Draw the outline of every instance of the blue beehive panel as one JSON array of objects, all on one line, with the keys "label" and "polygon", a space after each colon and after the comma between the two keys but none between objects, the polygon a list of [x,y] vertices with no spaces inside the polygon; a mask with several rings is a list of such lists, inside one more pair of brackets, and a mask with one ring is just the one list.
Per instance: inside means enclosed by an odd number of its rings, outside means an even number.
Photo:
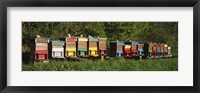
[{"label": "blue beehive panel", "polygon": [[132,45],[137,45],[139,43],[134,41],[133,40]]},{"label": "blue beehive panel", "polygon": [[65,42],[63,41],[52,41],[52,45],[55,46],[64,46]]},{"label": "blue beehive panel", "polygon": [[124,42],[122,42],[118,41],[117,44],[118,45],[124,45]]},{"label": "blue beehive panel", "polygon": [[[138,51],[143,51],[143,50],[144,44],[138,44]],[[142,45],[143,47],[141,47]]]},{"label": "blue beehive panel", "polygon": [[123,50],[117,50],[117,53],[123,53]]}]

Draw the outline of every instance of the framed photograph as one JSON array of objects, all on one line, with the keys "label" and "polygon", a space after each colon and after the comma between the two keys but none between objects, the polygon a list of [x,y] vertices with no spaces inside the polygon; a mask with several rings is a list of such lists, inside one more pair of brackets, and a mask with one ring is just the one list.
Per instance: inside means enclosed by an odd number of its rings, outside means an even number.
[{"label": "framed photograph", "polygon": [[199,38],[198,38],[200,26],[198,26],[200,21],[199,17],[200,5],[199,0],[172,0],[168,1],[156,0],[114,0],[116,1],[108,0],[95,1],[89,0],[84,1],[74,0],[54,0],[44,1],[38,0],[34,1],[14,0],[9,0],[0,2],[1,9],[0,26],[0,46],[0,64],[0,76],[1,92],[78,92],[130,92],[139,92],[146,93],[150,91],[154,92],[195,93],[199,93],[199,59],[198,55],[199,51]]}]

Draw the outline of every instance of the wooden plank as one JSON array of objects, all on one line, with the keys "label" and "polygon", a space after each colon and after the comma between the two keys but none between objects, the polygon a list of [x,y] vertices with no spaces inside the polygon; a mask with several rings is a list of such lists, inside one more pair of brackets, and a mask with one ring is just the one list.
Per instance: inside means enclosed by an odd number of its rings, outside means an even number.
[{"label": "wooden plank", "polygon": [[97,42],[99,40],[96,38],[89,38],[89,41],[92,41]]},{"label": "wooden plank", "polygon": [[66,48],[66,51],[76,51],[76,48]]},{"label": "wooden plank", "polygon": [[35,53],[40,54],[48,54],[48,50],[36,50]]},{"label": "wooden plank", "polygon": [[106,44],[106,41],[99,41],[99,44]]},{"label": "wooden plank", "polygon": [[47,47],[48,45],[48,43],[36,43],[36,46],[42,46]]},{"label": "wooden plank", "polygon": [[75,45],[69,44],[71,45],[66,45],[66,48],[73,48],[77,46]]},{"label": "wooden plank", "polygon": [[66,41],[75,42],[77,41],[77,38],[73,37],[68,37],[67,36]]},{"label": "wooden plank", "polygon": [[52,48],[64,48],[64,46],[52,46]]},{"label": "wooden plank", "polygon": [[78,46],[78,48],[87,48],[87,46]]},{"label": "wooden plank", "polygon": [[68,52],[68,56],[76,56],[75,53],[76,52],[70,51]]},{"label": "wooden plank", "polygon": [[34,49],[39,50],[48,50],[48,47],[42,46],[36,46],[36,48]]},{"label": "wooden plank", "polygon": [[39,37],[41,38],[35,38],[35,43],[49,43],[49,39],[47,38]]},{"label": "wooden plank", "polygon": [[128,49],[126,48],[130,49],[132,47],[129,45],[125,45],[125,49]]},{"label": "wooden plank", "polygon": [[74,44],[73,45],[77,43],[75,42],[66,42],[66,45]]},{"label": "wooden plank", "polygon": [[64,48],[52,48],[52,51],[64,51]]},{"label": "wooden plank", "polygon": [[55,58],[64,58],[64,52],[60,52],[56,51],[58,52],[52,52],[52,57]]},{"label": "wooden plank", "polygon": [[106,50],[106,47],[99,47],[99,50]]},{"label": "wooden plank", "polygon": [[123,47],[118,45],[117,48],[117,50],[123,50]]},{"label": "wooden plank", "polygon": [[65,42],[63,41],[52,41],[52,45],[55,46],[55,45],[58,46],[64,46]]},{"label": "wooden plank", "polygon": [[97,50],[97,47],[89,47],[89,50]]},{"label": "wooden plank", "polygon": [[87,48],[78,48],[78,51],[87,51]]},{"label": "wooden plank", "polygon": [[86,38],[78,38],[78,41],[88,41],[88,39]]}]

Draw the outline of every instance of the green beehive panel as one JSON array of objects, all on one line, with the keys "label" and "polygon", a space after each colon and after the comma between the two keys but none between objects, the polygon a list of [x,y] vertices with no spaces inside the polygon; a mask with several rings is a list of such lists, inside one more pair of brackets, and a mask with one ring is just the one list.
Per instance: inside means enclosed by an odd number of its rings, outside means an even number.
[{"label": "green beehive panel", "polygon": [[66,42],[62,41],[52,41],[52,45],[57,46],[64,46],[64,43]]},{"label": "green beehive panel", "polygon": [[89,41],[92,41],[97,42],[98,40],[98,38],[89,38]]},{"label": "green beehive panel", "polygon": [[81,51],[80,54],[81,55],[86,55],[86,52],[85,51]]},{"label": "green beehive panel", "polygon": [[78,51],[87,51],[87,48],[78,48]]}]

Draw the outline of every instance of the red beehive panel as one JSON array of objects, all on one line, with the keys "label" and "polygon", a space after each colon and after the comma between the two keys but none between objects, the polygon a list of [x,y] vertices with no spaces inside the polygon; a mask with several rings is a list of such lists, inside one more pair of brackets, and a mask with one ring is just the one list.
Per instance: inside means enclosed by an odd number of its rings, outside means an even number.
[{"label": "red beehive panel", "polygon": [[102,47],[100,48],[98,49],[100,50],[106,50],[106,47]]},{"label": "red beehive panel", "polygon": [[37,60],[48,59],[48,50],[36,50],[35,53],[35,60]]},{"label": "red beehive panel", "polygon": [[132,50],[133,52],[137,52],[137,45],[132,45]]},{"label": "red beehive panel", "polygon": [[124,55],[127,57],[133,56],[131,54],[131,51],[129,50],[124,50]]},{"label": "red beehive panel", "polygon": [[76,42],[77,39],[74,37],[69,37],[71,38],[66,38],[66,41],[72,42]]}]

